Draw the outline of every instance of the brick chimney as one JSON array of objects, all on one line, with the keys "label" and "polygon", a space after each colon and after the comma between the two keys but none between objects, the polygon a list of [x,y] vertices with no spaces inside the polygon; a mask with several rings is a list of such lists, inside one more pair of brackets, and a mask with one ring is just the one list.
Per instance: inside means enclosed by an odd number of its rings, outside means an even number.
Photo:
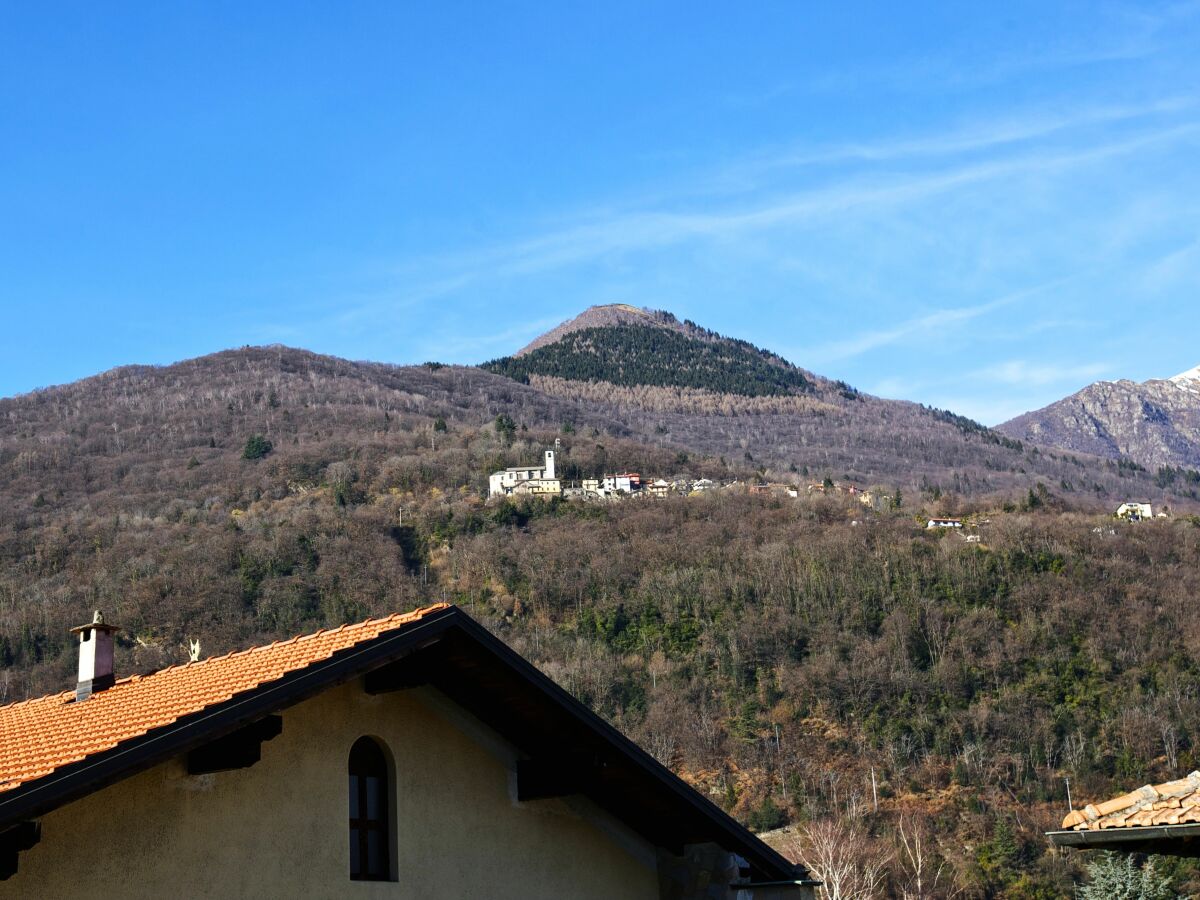
[{"label": "brick chimney", "polygon": [[78,683],[76,689],[76,701],[83,701],[93,694],[104,690],[115,683],[113,633],[121,629],[105,623],[101,611],[95,611],[92,623],[72,628],[70,633],[79,634],[80,640],[78,674]]}]

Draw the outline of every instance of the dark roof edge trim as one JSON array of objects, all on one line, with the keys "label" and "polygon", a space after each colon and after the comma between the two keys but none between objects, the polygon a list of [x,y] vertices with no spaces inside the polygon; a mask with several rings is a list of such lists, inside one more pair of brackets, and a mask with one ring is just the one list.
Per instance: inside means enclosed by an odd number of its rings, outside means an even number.
[{"label": "dark roof edge trim", "polygon": [[1176,839],[1195,837],[1200,837],[1200,823],[1187,823],[1173,825],[1120,827],[1098,830],[1063,830],[1047,832],[1046,836],[1056,847],[1094,847],[1151,840]]}]

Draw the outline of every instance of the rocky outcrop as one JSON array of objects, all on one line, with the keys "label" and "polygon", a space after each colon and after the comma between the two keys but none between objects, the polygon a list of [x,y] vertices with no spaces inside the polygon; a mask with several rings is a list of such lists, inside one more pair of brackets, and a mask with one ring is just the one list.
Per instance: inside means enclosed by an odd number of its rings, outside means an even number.
[{"label": "rocky outcrop", "polygon": [[1126,380],[1095,383],[1066,398],[1039,410],[1023,414],[997,427],[999,431],[1013,438],[1040,445],[1116,459],[1127,458],[1149,468],[1171,465],[1200,469],[1200,371],[1199,367],[1172,378],[1138,383]]}]

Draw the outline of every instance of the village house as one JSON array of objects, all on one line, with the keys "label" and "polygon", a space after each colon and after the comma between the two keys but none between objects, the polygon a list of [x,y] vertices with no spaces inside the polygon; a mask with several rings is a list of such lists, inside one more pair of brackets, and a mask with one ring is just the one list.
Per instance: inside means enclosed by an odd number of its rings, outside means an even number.
[{"label": "village house", "polygon": [[516,493],[519,486],[527,482],[539,482],[536,489],[531,486],[523,490],[522,493],[561,494],[561,483],[555,473],[555,450],[546,450],[543,466],[519,467],[512,467],[492,473],[489,477],[489,499]]},{"label": "village house", "polygon": [[562,495],[562,482],[558,479],[539,478],[541,479],[529,479],[518,483],[511,492],[513,496],[540,496],[545,497]]},{"label": "village house", "polygon": [[575,898],[778,900],[813,897],[813,881],[462,612],[445,604],[341,627],[140,675],[115,677],[113,628],[99,616],[79,629],[79,675],[74,689],[0,707],[0,898],[166,897]]},{"label": "village house", "polygon": [[1149,502],[1124,502],[1117,509],[1114,515],[1119,518],[1123,518],[1129,521],[1139,521],[1153,518],[1152,507]]},{"label": "village house", "polygon": [[602,489],[609,494],[618,493],[634,494],[641,489],[641,479],[639,473],[623,473],[604,477],[602,484]]},{"label": "village house", "polygon": [[645,487],[651,497],[665,497],[671,492],[672,488],[671,484],[663,479],[658,479]]}]

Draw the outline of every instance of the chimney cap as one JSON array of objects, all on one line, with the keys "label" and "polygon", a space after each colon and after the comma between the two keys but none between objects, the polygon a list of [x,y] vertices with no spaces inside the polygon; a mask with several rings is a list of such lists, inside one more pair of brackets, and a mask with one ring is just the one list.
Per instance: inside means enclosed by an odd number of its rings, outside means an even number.
[{"label": "chimney cap", "polygon": [[77,634],[91,630],[102,631],[111,633],[121,630],[118,626],[110,625],[105,623],[103,613],[97,609],[94,613],[92,622],[87,624],[74,627],[70,629],[70,633]]}]

